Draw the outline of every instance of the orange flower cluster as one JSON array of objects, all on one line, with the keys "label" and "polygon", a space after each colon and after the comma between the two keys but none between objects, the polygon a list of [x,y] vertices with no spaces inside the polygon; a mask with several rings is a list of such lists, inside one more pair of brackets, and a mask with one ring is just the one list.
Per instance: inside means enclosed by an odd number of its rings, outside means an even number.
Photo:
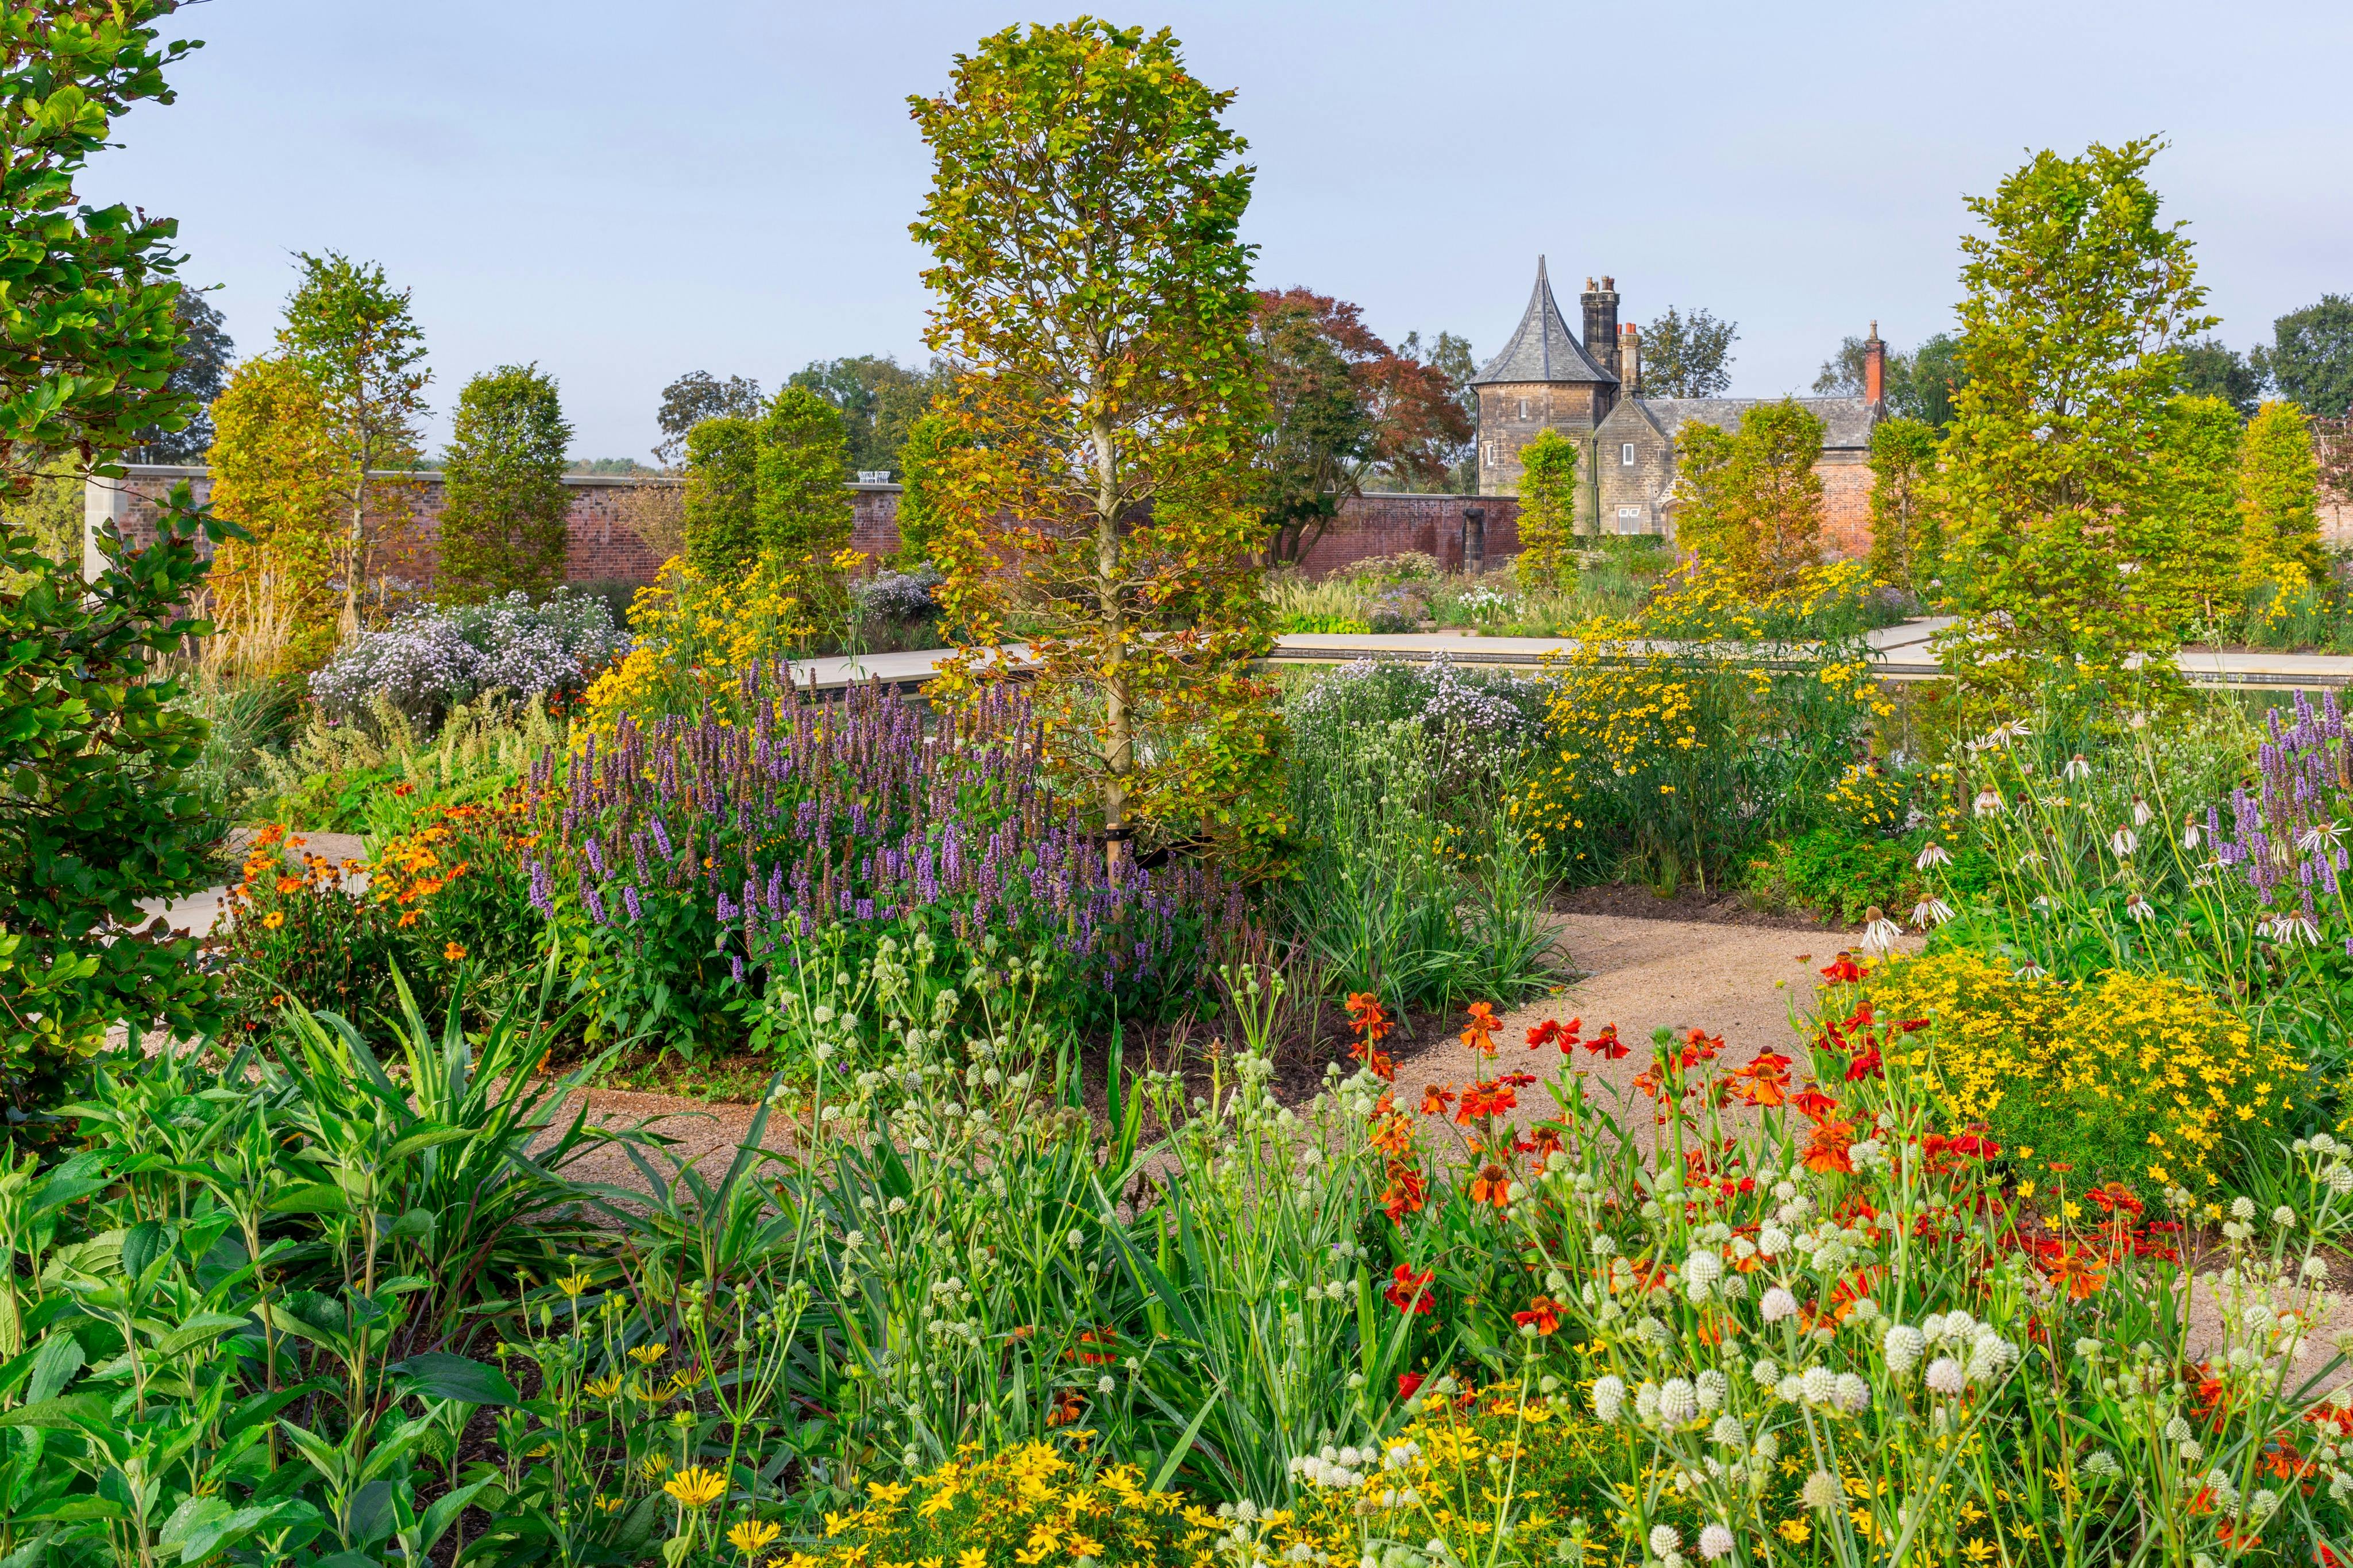
[{"label": "orange flower cluster", "polygon": [[1385,1081],[1394,1081],[1395,1066],[1391,1057],[1378,1049],[1379,1043],[1391,1030],[1394,1024],[1373,993],[1349,994],[1345,1007],[1355,1039],[1349,1049],[1350,1057],[1363,1064]]},{"label": "orange flower cluster", "polygon": [[1426,1200],[1427,1183],[1409,1117],[1396,1111],[1386,1094],[1375,1110],[1370,1143],[1384,1157],[1387,1184],[1380,1205],[1394,1225],[1402,1226],[1407,1215],[1420,1211]]},{"label": "orange flower cluster", "polygon": [[1540,1049],[1548,1045],[1556,1045],[1566,1058],[1580,1046],[1589,1053],[1609,1059],[1620,1059],[1630,1053],[1631,1047],[1620,1040],[1615,1023],[1608,1025],[1590,1041],[1581,1039],[1581,1018],[1573,1018],[1565,1026],[1555,1020],[1546,1019],[1528,1030],[1526,1039],[1529,1049]]}]

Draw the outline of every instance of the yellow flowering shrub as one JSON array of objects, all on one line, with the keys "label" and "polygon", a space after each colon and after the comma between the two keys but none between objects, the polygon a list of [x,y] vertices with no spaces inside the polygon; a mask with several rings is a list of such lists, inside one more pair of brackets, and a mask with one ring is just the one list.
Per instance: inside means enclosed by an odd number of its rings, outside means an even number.
[{"label": "yellow flowering shrub", "polygon": [[656,583],[638,590],[630,616],[637,643],[629,655],[597,679],[583,698],[586,723],[575,727],[575,742],[591,733],[608,738],[624,712],[641,718],[697,712],[706,701],[723,715],[733,711],[739,681],[754,661],[768,665],[803,656],[821,617],[810,596],[833,579],[760,565],[740,582],[705,580],[678,556],[662,566]]},{"label": "yellow flowering shrub", "polygon": [[2020,974],[1977,953],[1955,952],[1889,962],[1871,982],[1869,996],[1880,1020],[1926,1019],[1926,1062],[1956,1122],[1985,1121],[1998,1139],[2075,1165],[2087,1178],[2126,1177],[2198,1190],[2216,1184],[2246,1143],[2275,1137],[2289,1121],[2307,1071],[2280,1040],[2255,1035],[2246,1022],[2209,993],[2175,977],[2113,971],[2078,987]]}]

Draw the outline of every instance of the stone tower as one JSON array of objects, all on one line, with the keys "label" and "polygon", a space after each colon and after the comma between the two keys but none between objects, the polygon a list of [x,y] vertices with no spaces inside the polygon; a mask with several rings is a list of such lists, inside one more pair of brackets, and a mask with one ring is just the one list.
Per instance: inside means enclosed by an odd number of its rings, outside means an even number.
[{"label": "stone tower", "polygon": [[1567,322],[1550,288],[1545,260],[1540,257],[1534,289],[1522,320],[1504,349],[1472,379],[1479,398],[1480,488],[1482,494],[1516,494],[1521,474],[1519,450],[1541,430],[1554,428],[1588,448],[1591,433],[1615,405],[1620,378],[1586,352],[1589,342],[1612,362],[1618,360],[1618,298],[1612,279],[1591,282],[1581,298],[1588,336],[1583,343]]}]

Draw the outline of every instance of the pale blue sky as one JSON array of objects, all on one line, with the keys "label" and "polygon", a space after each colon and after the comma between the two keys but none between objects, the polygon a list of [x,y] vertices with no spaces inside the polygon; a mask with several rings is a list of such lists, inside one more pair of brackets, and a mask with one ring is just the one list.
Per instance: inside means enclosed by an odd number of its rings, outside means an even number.
[{"label": "pale blue sky", "polygon": [[[2164,132],[2174,142],[2155,170],[2170,215],[2188,218],[2225,338],[2244,348],[2282,311],[2353,287],[2353,7],[2337,0],[2045,4],[1216,4],[1168,1],[1106,15],[1175,29],[1202,79],[1240,90],[1233,112],[1261,174],[1247,226],[1265,284],[1303,284],[1361,302],[1377,331],[1461,331],[1483,358],[1517,321],[1540,250],[1566,299],[1588,272],[1615,275],[1628,320],[1701,304],[1740,321],[1736,392],[1803,390],[1839,338],[1873,320],[1901,347],[1947,322],[1967,193],[1985,193],[2030,150]],[[179,23],[208,44],[178,73],[179,104],[138,111],[84,190],[180,217],[190,279],[211,285],[242,351],[268,345],[298,248],[333,247],[381,262],[414,291],[444,410],[467,375],[502,362],[535,360],[560,378],[582,456],[648,456],[659,388],[696,367],[776,383],[810,359],[873,351],[920,362],[924,297],[907,230],[929,174],[902,100],[944,86],[951,55],[1007,23],[1070,14],[997,4],[789,4],[747,0],[211,0]]]}]

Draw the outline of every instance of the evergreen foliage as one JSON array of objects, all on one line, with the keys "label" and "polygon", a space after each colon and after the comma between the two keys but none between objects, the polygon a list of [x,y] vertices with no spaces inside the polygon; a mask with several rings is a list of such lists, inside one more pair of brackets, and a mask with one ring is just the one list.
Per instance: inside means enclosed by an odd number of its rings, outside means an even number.
[{"label": "evergreen foliage", "polygon": [[2309,420],[2302,409],[2290,402],[2266,401],[2247,425],[2240,449],[2235,501],[2243,545],[2240,557],[2240,579],[2245,587],[2269,583],[2286,588],[2319,582],[2326,574],[2326,560],[2318,537],[2317,470]]},{"label": "evergreen foliage", "polygon": [[2004,179],[1994,196],[1969,199],[1985,232],[1965,236],[1960,384],[1936,492],[1952,559],[1968,563],[1960,605],[1966,619],[1942,644],[1947,666],[1969,687],[2017,689],[2039,679],[2043,659],[2098,679],[2121,674],[2133,653],[2168,654],[2177,642],[2170,613],[2179,541],[2163,513],[2159,452],[2179,373],[2179,343],[2211,326],[2182,226],[2158,223],[2158,198],[2144,175],[2160,143],[2146,139],[2068,158],[2046,151]]},{"label": "evergreen foliage", "polygon": [[1746,409],[1735,431],[1694,419],[1679,432],[1675,529],[1677,543],[1704,561],[1718,566],[1744,591],[1764,594],[1792,585],[1805,568],[1817,563],[1823,510],[1823,486],[1816,469],[1825,433],[1820,420],[1793,400],[1787,399]]},{"label": "evergreen foliage", "polygon": [[683,448],[686,465],[683,529],[685,558],[690,567],[707,581],[728,582],[748,572],[760,554],[757,508],[760,426],[746,417],[728,416],[706,418],[688,431]]},{"label": "evergreen foliage", "polygon": [[1548,426],[1521,449],[1518,529],[1521,550],[1514,562],[1514,572],[1524,585],[1551,589],[1575,574],[1574,545],[1578,444]]},{"label": "evergreen foliage", "polygon": [[534,365],[505,365],[471,378],[460,391],[444,469],[447,500],[441,519],[437,596],[447,603],[477,604],[517,591],[543,598],[563,579],[570,494],[562,480],[573,429],[565,417],[556,384]]}]

